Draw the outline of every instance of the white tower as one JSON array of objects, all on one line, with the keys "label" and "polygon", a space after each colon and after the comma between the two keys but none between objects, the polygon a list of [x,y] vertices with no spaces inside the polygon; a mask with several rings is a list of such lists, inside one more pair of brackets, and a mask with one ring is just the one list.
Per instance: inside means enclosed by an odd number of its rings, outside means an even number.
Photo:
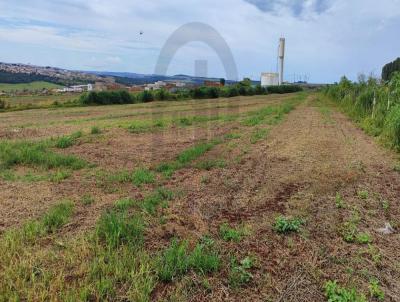
[{"label": "white tower", "polygon": [[279,51],[278,55],[280,64],[279,81],[279,85],[281,85],[283,84],[284,74],[284,66],[285,48],[285,38],[280,38],[279,47]]}]

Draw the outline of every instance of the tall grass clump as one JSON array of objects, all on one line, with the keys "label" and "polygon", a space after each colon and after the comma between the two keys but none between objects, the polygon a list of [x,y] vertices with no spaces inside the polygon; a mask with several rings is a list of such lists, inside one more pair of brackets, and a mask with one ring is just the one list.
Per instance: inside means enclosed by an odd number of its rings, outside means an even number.
[{"label": "tall grass clump", "polygon": [[2,141],[0,144],[0,166],[7,169],[17,165],[32,166],[37,166],[48,169],[65,167],[75,170],[83,168],[86,164],[86,162],[74,156],[59,154],[49,150],[50,146],[49,142],[34,142],[24,141],[18,142]]},{"label": "tall grass clump", "polygon": [[198,243],[190,253],[188,241],[184,241],[180,242],[176,240],[173,240],[170,245],[162,254],[159,260],[158,267],[159,267],[158,274],[161,281],[166,282],[170,282],[186,274],[189,270],[193,270],[198,273],[202,274],[206,274],[214,272],[220,268],[221,262],[220,257],[217,252],[213,251],[213,243]]},{"label": "tall grass clump", "polygon": [[386,81],[381,81],[372,77],[366,79],[366,76],[360,76],[358,82],[353,82],[344,77],[336,84],[327,86],[324,91],[325,95],[338,104],[340,108],[344,111],[368,133],[371,135],[379,137],[388,145],[396,149],[400,149],[400,73],[396,72],[391,75],[390,80]]},{"label": "tall grass clump", "polygon": [[133,246],[138,245],[143,241],[144,223],[142,217],[139,215],[130,216],[125,212],[110,211],[103,214],[97,224],[96,231],[96,237],[99,242],[103,242],[108,248],[114,249],[124,244]]}]

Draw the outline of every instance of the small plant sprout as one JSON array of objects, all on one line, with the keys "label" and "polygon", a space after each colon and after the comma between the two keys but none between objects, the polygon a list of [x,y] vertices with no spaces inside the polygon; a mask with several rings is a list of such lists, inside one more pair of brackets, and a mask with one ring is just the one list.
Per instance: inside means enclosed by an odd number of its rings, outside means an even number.
[{"label": "small plant sprout", "polygon": [[337,208],[340,209],[344,208],[344,201],[340,193],[338,192],[337,191],[335,199],[335,203]]},{"label": "small plant sprout", "polygon": [[372,238],[370,234],[366,233],[358,233],[356,236],[355,241],[360,244],[368,244],[372,242]]},{"label": "small plant sprout", "polygon": [[361,190],[357,192],[357,194],[359,198],[364,200],[368,199],[369,195],[369,192],[365,190]]},{"label": "small plant sprout", "polygon": [[231,228],[228,223],[225,223],[221,225],[219,230],[221,236],[224,241],[230,241],[239,242],[242,238],[244,235],[244,231],[243,229],[239,229]]},{"label": "small plant sprout", "polygon": [[254,266],[254,262],[252,258],[248,257],[246,257],[238,263],[237,262],[237,261],[234,257],[231,262],[231,270],[229,274],[229,283],[232,288],[237,288],[242,286],[250,282],[253,278],[253,276],[249,270],[253,268]]},{"label": "small plant sprout", "polygon": [[327,298],[329,302],[367,302],[365,295],[361,294],[358,293],[355,288],[350,289],[344,288],[338,285],[336,281],[330,281],[326,282],[324,287],[325,291],[325,295]]},{"label": "small plant sprout", "polygon": [[384,301],[385,297],[384,291],[381,288],[378,280],[374,279],[370,281],[369,286],[369,292],[371,297],[376,299],[379,301]]},{"label": "small plant sprout", "polygon": [[101,134],[101,132],[102,132],[100,128],[96,126],[93,126],[91,129],[91,134],[94,135]]},{"label": "small plant sprout", "polygon": [[277,217],[273,227],[275,231],[281,234],[287,234],[293,232],[299,232],[300,228],[305,222],[303,219],[297,218],[289,218],[282,216],[278,216],[280,217]]}]

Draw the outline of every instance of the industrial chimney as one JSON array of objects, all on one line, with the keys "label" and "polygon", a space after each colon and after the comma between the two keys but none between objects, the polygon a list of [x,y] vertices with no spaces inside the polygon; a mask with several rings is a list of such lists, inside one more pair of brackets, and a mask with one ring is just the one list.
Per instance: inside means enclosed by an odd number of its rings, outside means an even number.
[{"label": "industrial chimney", "polygon": [[284,75],[283,77],[284,71],[284,66],[285,48],[285,38],[280,38],[279,49],[279,53],[278,53],[280,65],[279,81],[279,85],[282,85],[283,83]]}]

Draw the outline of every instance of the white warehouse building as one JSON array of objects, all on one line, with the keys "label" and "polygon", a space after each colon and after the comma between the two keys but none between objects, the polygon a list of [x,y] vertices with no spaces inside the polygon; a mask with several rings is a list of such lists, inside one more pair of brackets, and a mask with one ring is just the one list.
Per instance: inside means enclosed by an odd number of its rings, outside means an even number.
[{"label": "white warehouse building", "polygon": [[279,85],[279,73],[274,73],[271,72],[267,73],[262,73],[261,76],[261,86],[265,87],[268,86],[274,86]]}]

